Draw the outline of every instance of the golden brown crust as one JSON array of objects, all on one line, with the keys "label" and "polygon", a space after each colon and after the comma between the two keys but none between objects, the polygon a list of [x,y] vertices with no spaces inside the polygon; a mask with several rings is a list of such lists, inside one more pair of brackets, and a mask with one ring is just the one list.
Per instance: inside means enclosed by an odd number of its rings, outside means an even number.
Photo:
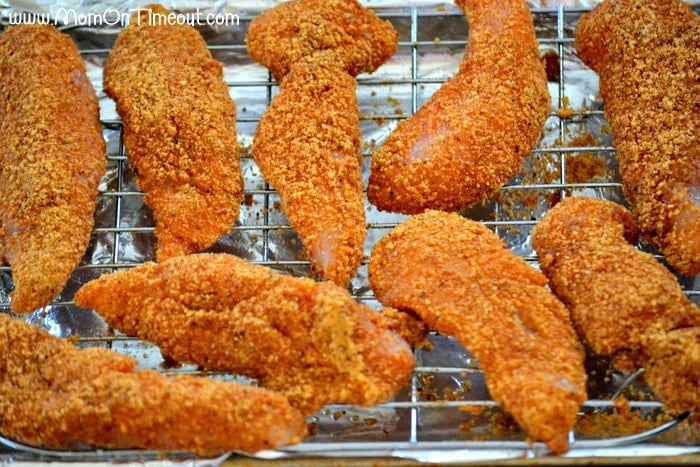
[{"label": "golden brown crust", "polygon": [[373,155],[368,190],[369,200],[382,210],[415,214],[427,209],[456,210],[484,199],[519,171],[524,160],[536,143],[551,106],[544,66],[540,60],[531,14],[524,0],[501,1],[496,9],[492,2],[481,0],[463,0],[456,3],[465,10],[469,23],[469,34],[463,62],[457,75],[445,83],[417,113],[399,124],[386,141]]},{"label": "golden brown crust", "polygon": [[156,258],[160,260],[205,249],[230,230],[238,217],[243,187],[236,135],[235,106],[222,79],[222,66],[212,58],[200,33],[188,25],[157,25],[152,15],[168,15],[168,11],[157,5],[152,5],[139,10],[119,36],[111,51],[104,70],[104,91],[116,101],[118,111],[124,123],[124,142],[130,162],[137,172],[139,187],[145,192],[145,201],[153,211],[157,243]]},{"label": "golden brown crust", "polygon": [[24,25],[10,28],[0,35],[0,260],[4,258],[11,266],[15,289],[11,296],[11,309],[17,313],[27,313],[46,305],[58,295],[83,256],[89,242],[99,181],[105,171],[104,142],[100,121],[97,97],[88,79],[77,48],[71,39],[52,26],[42,25]]},{"label": "golden brown crust", "polygon": [[477,358],[484,373],[491,396],[534,438],[546,442],[554,452],[563,453],[568,447],[568,433],[576,420],[578,409],[585,399],[586,375],[583,366],[583,354],[565,308],[545,287],[546,278],[520,258],[512,254],[494,233],[481,224],[452,214],[435,211],[428,211],[403,222],[378,242],[372,252],[369,271],[371,285],[381,303],[398,309],[412,310],[439,332],[454,336]]},{"label": "golden brown crust", "polygon": [[398,34],[389,23],[381,20],[354,0],[297,0],[281,4],[257,17],[251,23],[246,39],[251,57],[269,68],[280,83],[280,90],[258,124],[253,145],[254,158],[265,178],[279,193],[289,222],[298,234],[315,270],[322,278],[346,287],[361,263],[366,232],[364,202],[361,171],[359,111],[355,89],[355,74],[373,71],[396,52]]},{"label": "golden brown crust", "polygon": [[30,325],[0,313],[0,431],[4,435],[25,443],[68,449],[80,444],[109,448],[139,448],[178,451],[186,450],[201,455],[210,455],[232,450],[255,451],[300,441],[306,432],[305,420],[281,395],[259,388],[184,376],[171,378],[149,370],[135,371],[136,360],[107,350],[96,348],[81,350]]},{"label": "golden brown crust", "polygon": [[79,306],[94,308],[109,323],[123,332],[150,340],[157,344],[167,356],[177,361],[195,363],[209,369],[233,372],[258,379],[262,386],[282,392],[306,415],[311,415],[327,403],[374,404],[390,399],[410,377],[414,362],[409,346],[396,334],[375,325],[373,319],[374,311],[355,302],[347,291],[330,282],[319,283],[308,279],[280,275],[268,268],[249,264],[231,255],[200,254],[174,258],[159,264],[149,263],[130,270],[104,276],[83,286],[75,297]]},{"label": "golden brown crust", "polygon": [[577,28],[575,44],[580,58],[600,74],[600,91],[605,103],[605,113],[610,123],[619,161],[625,196],[631,204],[644,236],[664,254],[670,264],[682,274],[690,276],[700,273],[700,110],[700,20],[685,2],[678,0],[607,0],[582,17]]}]

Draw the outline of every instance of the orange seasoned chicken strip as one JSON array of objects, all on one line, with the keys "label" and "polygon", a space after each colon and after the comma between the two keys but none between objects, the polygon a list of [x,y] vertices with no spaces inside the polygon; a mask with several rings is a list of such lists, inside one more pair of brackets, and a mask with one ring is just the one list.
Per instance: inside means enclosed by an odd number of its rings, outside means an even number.
[{"label": "orange seasoned chicken strip", "polygon": [[416,114],[399,124],[386,141],[373,155],[368,190],[369,200],[382,210],[412,214],[419,213],[427,209],[456,210],[483,200],[519,172],[523,162],[536,143],[550,108],[550,99],[544,67],[539,56],[532,18],[525,0],[505,0],[497,2],[485,0],[456,0],[457,5],[464,10],[469,22],[468,42],[458,74],[444,84]]},{"label": "orange seasoned chicken strip", "polygon": [[381,20],[354,0],[296,0],[281,4],[257,17],[251,23],[246,39],[250,57],[269,68],[280,84],[280,90],[258,124],[253,145],[254,158],[266,180],[274,187],[281,197],[288,220],[298,234],[316,272],[325,279],[346,287],[361,262],[366,233],[363,188],[361,174],[362,158],[358,152],[361,139],[355,77],[360,72],[372,72],[396,52],[397,33],[389,23]]},{"label": "orange seasoned chicken strip", "polygon": [[408,380],[415,364],[410,348],[399,335],[377,326],[374,311],[355,302],[347,291],[330,282],[317,283],[309,279],[281,275],[266,267],[249,264],[234,256],[223,254],[200,254],[170,259],[160,264],[148,263],[130,270],[104,276],[83,286],[75,297],[79,306],[94,308],[111,325],[125,333],[147,339],[158,345],[166,356],[180,362],[195,363],[205,368],[231,372],[258,379],[262,386],[281,392],[307,416],[329,403],[369,405],[389,400]]},{"label": "orange seasoned chicken strip", "polygon": [[20,442],[60,449],[69,449],[86,444],[98,448],[139,448],[172,451],[187,451],[202,455],[212,455],[231,450],[256,451],[300,441],[306,434],[305,421],[299,412],[291,407],[282,395],[260,388],[186,376],[168,377],[151,370],[135,370],[136,359],[98,348],[80,349],[24,322],[0,313],[0,433]]},{"label": "orange seasoned chicken strip", "polygon": [[22,25],[8,28],[0,36],[0,262],[5,261],[11,266],[14,290],[11,294],[11,308],[16,313],[29,313],[48,304],[61,292],[75,267],[79,265],[89,242],[100,178],[105,172],[105,144],[99,119],[98,100],[76,46],[70,38],[49,25]]},{"label": "orange seasoned chicken strip", "polygon": [[483,371],[490,394],[534,439],[544,441],[554,453],[562,453],[568,449],[568,434],[576,420],[578,410],[586,397],[585,387],[586,375],[583,365],[584,356],[565,307],[545,288],[546,278],[520,258],[511,253],[495,234],[482,224],[451,214],[431,210],[404,221],[377,243],[372,252],[369,270],[370,283],[381,303],[399,309],[415,312],[437,331],[456,337],[478,360]]},{"label": "orange seasoned chicken strip", "polygon": [[581,59],[600,75],[600,88],[618,157],[624,192],[645,238],[664,254],[669,264],[681,274],[692,277],[700,272],[700,19],[685,2],[678,0],[606,0],[589,13],[582,16],[576,31],[575,45]]},{"label": "orange seasoned chicken strip", "polygon": [[[651,255],[636,248],[639,230],[631,214],[623,207],[613,202],[590,198],[570,197],[557,204],[536,226],[532,239],[543,271],[549,279],[551,289],[569,308],[575,328],[596,353],[612,356],[616,368],[629,371],[642,367],[648,368],[649,382],[660,398],[676,409],[680,409],[693,391],[684,395],[682,388],[692,388],[700,376],[697,371],[700,346],[696,339],[700,330],[700,311],[683,292],[674,275]],[[686,351],[677,353],[675,360],[669,358],[671,349],[681,349],[679,342],[686,342]],[[682,410],[699,410],[698,402],[685,406]],[[667,378],[674,382],[663,382]]]},{"label": "orange seasoned chicken strip", "polygon": [[159,5],[153,5],[137,10],[128,27],[122,31],[110,53],[104,69],[104,91],[116,101],[117,109],[124,123],[124,142],[129,160],[137,173],[139,187],[145,192],[145,202],[152,210],[155,221],[156,257],[159,261],[172,257],[206,249],[231,229],[238,218],[243,187],[236,134],[236,110],[223,78],[221,64],[213,59],[201,35],[190,25],[170,25],[163,18],[170,13]]}]

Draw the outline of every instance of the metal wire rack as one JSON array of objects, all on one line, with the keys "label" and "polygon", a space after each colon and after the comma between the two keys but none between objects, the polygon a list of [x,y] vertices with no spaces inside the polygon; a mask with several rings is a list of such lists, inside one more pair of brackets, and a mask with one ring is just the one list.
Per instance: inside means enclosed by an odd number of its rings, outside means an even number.
[{"label": "metal wire rack", "polygon": [[[540,447],[528,444],[526,436],[490,398],[477,362],[453,338],[431,334],[432,350],[416,349],[417,366],[410,383],[391,401],[376,407],[328,406],[309,420],[313,433],[299,450],[319,454],[317,448],[341,457],[423,448],[448,455],[470,450],[472,456],[462,460],[478,459],[474,452],[501,454],[499,458],[536,456]],[[510,248],[537,268],[537,259],[528,239],[534,224],[558,198],[581,193],[624,203],[614,153],[600,101],[596,100],[597,82],[595,75],[577,60],[573,46],[574,28],[584,9],[559,8],[532,9],[542,53],[546,58],[553,104],[541,142],[524,164],[522,172],[485,202],[462,212],[465,216],[481,221],[496,231]],[[68,28],[78,44],[101,100],[108,171],[101,184],[94,232],[86,256],[61,295],[49,306],[32,314],[27,320],[63,338],[78,333],[80,346],[102,346],[137,357],[142,366],[168,373],[187,373],[238,379],[231,375],[211,374],[188,364],[174,368],[165,365],[158,349],[151,344],[110,331],[97,314],[76,307],[71,298],[81,285],[96,277],[153,259],[153,221],[125,154],[120,123],[112,102],[102,92],[101,69],[118,30],[100,31],[87,27]],[[235,254],[253,263],[267,265],[297,275],[310,275],[310,267],[285,217],[278,196],[262,178],[249,152],[256,124],[278,89],[267,70],[249,60],[244,43],[246,27],[254,16],[241,14],[239,26],[202,30],[215,58],[224,63],[225,78],[238,109],[238,134],[242,146],[241,161],[246,183],[240,221],[211,250]],[[444,81],[456,71],[465,44],[466,23],[460,10],[450,5],[437,7],[377,9],[379,15],[391,21],[400,33],[398,54],[373,75],[360,75],[358,85],[366,178],[373,148],[379,146],[397,122],[415,112]],[[628,423],[619,423],[618,408],[610,396],[623,385],[624,375],[613,372],[604,358],[590,358],[589,363],[589,400],[585,403],[574,436],[579,440],[589,438],[616,438],[648,429],[665,421],[663,407],[643,385],[636,382],[626,386],[623,393],[628,400]],[[366,257],[375,242],[406,216],[380,212],[367,203],[368,234]],[[379,306],[367,282],[366,259],[351,284],[353,297],[375,308]],[[687,427],[669,432],[662,441],[667,448],[698,442],[700,434]],[[12,287],[10,267],[0,266],[0,312],[9,312],[8,294]],[[690,299],[700,304],[700,278],[679,278]],[[644,456],[644,444],[637,446],[637,455]],[[596,456],[593,449],[578,455]]]}]

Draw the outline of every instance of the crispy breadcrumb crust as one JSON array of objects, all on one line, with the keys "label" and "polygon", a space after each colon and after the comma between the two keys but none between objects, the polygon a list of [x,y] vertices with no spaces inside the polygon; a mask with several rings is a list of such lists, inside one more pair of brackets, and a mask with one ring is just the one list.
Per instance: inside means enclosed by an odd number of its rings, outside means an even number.
[{"label": "crispy breadcrumb crust", "polygon": [[298,234],[315,271],[322,278],[346,287],[362,261],[364,240],[366,235],[364,198],[361,174],[362,158],[359,152],[361,138],[355,76],[361,72],[372,72],[396,52],[398,35],[389,22],[384,21],[354,0],[297,0],[284,3],[266,11],[251,22],[246,39],[251,58],[268,67],[280,84],[280,91],[274,98],[258,124],[253,142],[253,156],[264,177],[280,194],[289,223]]},{"label": "crispy breadcrumb crust", "polygon": [[580,19],[576,32],[575,44],[579,57],[600,75],[600,92],[605,102],[605,114],[610,123],[614,143],[616,147],[625,196],[631,204],[644,236],[661,251],[672,266],[683,275],[691,276],[700,273],[700,19],[685,2],[678,0],[607,0]]},{"label": "crispy breadcrumb crust", "polygon": [[205,249],[230,230],[238,218],[243,188],[236,132],[236,110],[223,77],[221,64],[213,59],[202,36],[192,26],[159,24],[151,20],[152,15],[168,15],[169,11],[158,5],[151,5],[137,11],[115,42],[104,68],[104,90],[116,103],[118,112],[123,122],[124,143],[129,161],[136,171],[139,187],[144,191],[146,204],[152,209],[155,220],[156,258],[161,261],[169,257],[191,253]]},{"label": "crispy breadcrumb crust", "polygon": [[487,0],[462,0],[456,2],[466,13],[469,23],[469,33],[465,53],[458,74],[448,81],[410,118],[399,123],[384,144],[373,154],[368,189],[368,199],[381,210],[414,214],[429,209],[456,210],[485,199],[519,171],[523,162],[536,143],[550,108],[550,100],[544,66],[539,56],[532,18],[527,3],[522,0],[499,1],[497,6]]},{"label": "crispy breadcrumb crust", "polygon": [[[632,215],[621,205],[605,200],[570,196],[553,207],[534,229],[532,239],[542,270],[549,278],[551,290],[569,307],[575,328],[596,353],[612,356],[616,368],[629,371],[644,367],[650,370],[649,384],[670,407],[698,410],[697,401],[689,405],[687,389],[697,383],[698,373],[692,374],[693,364],[689,363],[700,350],[691,338],[684,337],[686,332],[697,334],[700,323],[700,311],[683,292],[673,274],[651,255],[636,248],[639,230]],[[689,348],[677,354],[675,360],[669,357],[671,349],[679,349],[679,339],[685,340]]]},{"label": "crispy breadcrumb crust", "polygon": [[379,241],[372,252],[369,270],[370,283],[378,299],[385,305],[415,312],[437,331],[456,337],[478,360],[491,395],[535,439],[543,441],[557,454],[568,450],[568,433],[576,421],[578,409],[586,397],[585,389],[586,375],[583,365],[583,352],[570,321],[566,308],[545,288],[546,278],[520,258],[511,253],[495,234],[482,224],[452,214],[436,211],[427,211],[403,222]]},{"label": "crispy breadcrumb crust", "polygon": [[77,48],[70,38],[49,25],[23,25],[9,28],[0,35],[0,259],[10,263],[15,290],[11,294],[11,309],[17,313],[29,313],[50,303],[60,292],[85,253],[91,233],[99,181],[105,170],[105,144],[99,119],[98,99],[87,76]]},{"label": "crispy breadcrumb crust", "polygon": [[138,448],[175,451],[185,450],[202,455],[218,454],[230,450],[255,451],[300,441],[306,434],[305,421],[299,412],[291,407],[283,396],[261,388],[185,376],[168,377],[151,370],[135,370],[136,359],[98,348],[78,349],[67,341],[53,337],[44,331],[0,313],[0,429],[1,434],[28,444],[67,449],[80,445],[109,448]]},{"label": "crispy breadcrumb crust", "polygon": [[330,282],[318,283],[306,278],[296,278],[279,274],[266,267],[249,264],[235,256],[223,254],[200,254],[174,258],[159,264],[147,263],[130,270],[104,276],[83,286],[75,297],[77,305],[95,309],[108,323],[123,332],[150,340],[159,346],[164,354],[176,361],[194,363],[208,369],[226,371],[257,378],[262,386],[281,392],[306,415],[311,415],[327,403],[370,405],[388,400],[407,382],[414,367],[414,359],[410,348],[399,335],[375,325],[373,319],[374,311],[354,301],[348,292]]}]

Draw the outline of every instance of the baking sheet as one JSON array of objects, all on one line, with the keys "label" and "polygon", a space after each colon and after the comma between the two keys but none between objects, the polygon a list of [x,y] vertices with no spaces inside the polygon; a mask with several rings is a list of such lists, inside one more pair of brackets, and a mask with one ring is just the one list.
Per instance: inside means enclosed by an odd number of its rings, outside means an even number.
[{"label": "baking sheet", "polygon": [[[563,194],[583,194],[624,203],[610,135],[598,97],[597,76],[579,61],[573,48],[573,33],[578,18],[594,1],[574,0],[531,3],[542,54],[553,58],[549,87],[553,104],[541,142],[525,163],[521,172],[488,200],[462,213],[493,228],[512,251],[538,267],[530,239],[531,229],[552,204]],[[491,401],[477,362],[453,338],[432,334],[432,350],[416,349],[417,367],[410,383],[390,402],[374,407],[328,406],[309,419],[314,433],[299,449],[313,449],[317,446],[333,447],[338,456],[358,454],[358,448],[426,447],[431,462],[447,462],[449,455],[465,463],[470,457],[457,457],[467,445],[492,454],[516,449],[520,460],[545,454],[540,448],[528,447],[526,435]],[[62,338],[78,334],[80,345],[107,347],[137,358],[141,366],[169,373],[201,373],[193,365],[168,366],[155,345],[115,333],[93,311],[76,308],[71,299],[81,285],[96,277],[154,259],[153,220],[121,145],[121,126],[112,101],[102,91],[102,67],[120,26],[88,25],[66,28],[79,45],[91,79],[99,95],[107,149],[108,171],[101,184],[94,233],[81,265],[53,304],[26,317],[28,321]],[[200,28],[215,57],[224,64],[225,78],[237,107],[237,125],[246,190],[239,221],[210,251],[225,252],[299,276],[309,275],[311,270],[293,230],[289,227],[278,197],[263,179],[250,154],[255,125],[278,89],[266,69],[250,60],[244,46],[245,30],[258,10],[277,2],[219,2],[212,4],[170,2],[182,11],[199,8],[218,13],[239,12],[239,24]],[[370,156],[396,125],[422,105],[439,86],[457,70],[464,49],[466,29],[463,13],[450,2],[399,2],[372,0],[363,2],[392,22],[401,35],[398,53],[375,73],[357,77],[365,160],[363,175],[367,181]],[[589,396],[574,436],[579,440],[618,437],[647,429],[668,420],[662,406],[639,380],[623,392],[630,403],[621,411],[609,399],[627,376],[611,370],[605,358],[590,358],[588,364],[590,377]],[[664,448],[672,455],[700,443],[699,428],[686,423],[657,439],[655,444],[624,448],[613,455],[645,459]],[[15,2],[0,5],[0,14],[6,25],[14,12],[32,11],[56,16],[57,8],[71,8],[80,13],[133,8],[135,3]],[[366,211],[370,230],[364,247],[367,258],[374,243],[407,216],[380,212],[367,202]],[[368,285],[366,259],[350,285],[354,297],[372,307],[380,308]],[[9,312],[8,293],[12,286],[10,269],[0,265],[0,311]],[[679,278],[690,299],[700,304],[700,277]],[[614,454],[590,450],[573,450],[569,456],[597,460]],[[466,443],[439,450],[436,443]],[[207,375],[219,378],[236,379],[235,375]],[[515,444],[493,446],[493,441]]]}]

